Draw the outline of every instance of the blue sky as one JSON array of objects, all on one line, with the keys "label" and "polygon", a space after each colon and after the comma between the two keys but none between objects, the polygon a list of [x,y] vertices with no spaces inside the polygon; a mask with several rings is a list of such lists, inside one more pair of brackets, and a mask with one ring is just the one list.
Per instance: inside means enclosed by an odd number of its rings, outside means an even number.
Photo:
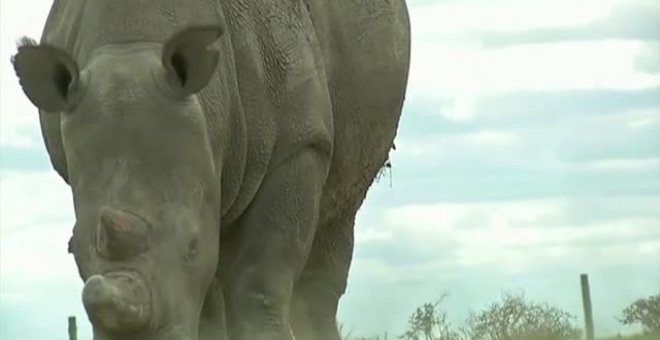
[{"label": "blue sky", "polygon": [[[632,300],[658,292],[660,285],[660,54],[660,2],[649,0],[497,0],[422,0],[409,1],[413,30],[413,49],[409,90],[392,160],[393,169],[374,186],[358,216],[356,249],[347,295],[342,299],[339,318],[355,334],[400,333],[414,307],[449,292],[445,305],[453,322],[461,323],[470,308],[479,310],[499,297],[502,290],[524,290],[530,299],[546,301],[575,314],[582,325],[579,273],[590,274],[597,336],[635,331],[617,324],[613,317]],[[8,60],[22,34],[38,38],[51,1],[35,0],[29,2],[2,1],[0,28],[0,120],[0,338],[10,340],[66,339],[66,316],[78,315],[82,340],[92,338],[80,301],[81,284],[72,257],[66,253],[66,245],[74,220],[69,189],[52,170],[40,138],[37,113],[19,89]]]}]

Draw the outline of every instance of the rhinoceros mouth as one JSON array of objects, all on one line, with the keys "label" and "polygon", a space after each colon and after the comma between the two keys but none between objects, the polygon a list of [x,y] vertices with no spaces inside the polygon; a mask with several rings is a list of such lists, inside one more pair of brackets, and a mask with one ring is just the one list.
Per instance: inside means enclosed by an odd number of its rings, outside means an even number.
[{"label": "rhinoceros mouth", "polygon": [[115,270],[92,276],[86,281],[82,294],[82,300],[90,321],[94,326],[113,333],[128,333],[135,332],[145,329],[153,319],[152,295],[146,280],[137,271],[127,270]]}]

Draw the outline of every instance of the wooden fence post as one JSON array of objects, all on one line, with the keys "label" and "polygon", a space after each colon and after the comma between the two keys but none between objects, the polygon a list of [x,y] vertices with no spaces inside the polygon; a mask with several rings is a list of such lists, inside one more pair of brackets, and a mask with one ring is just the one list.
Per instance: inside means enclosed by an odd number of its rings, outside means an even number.
[{"label": "wooden fence post", "polygon": [[75,316],[72,316],[68,317],[68,332],[69,340],[77,340],[77,331],[76,320]]},{"label": "wooden fence post", "polygon": [[594,328],[592,308],[590,293],[589,283],[587,274],[580,274],[582,298],[584,313],[586,332],[586,340],[594,340]]}]

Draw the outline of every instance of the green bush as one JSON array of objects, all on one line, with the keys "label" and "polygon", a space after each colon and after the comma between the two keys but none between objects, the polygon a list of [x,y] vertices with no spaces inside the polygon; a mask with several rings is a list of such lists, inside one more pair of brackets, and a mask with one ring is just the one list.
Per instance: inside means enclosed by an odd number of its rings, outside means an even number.
[{"label": "green bush", "polygon": [[622,313],[623,315],[619,320],[623,325],[641,324],[645,333],[655,335],[660,339],[660,291],[658,294],[650,296],[646,298],[640,298],[624,309]]},{"label": "green bush", "polygon": [[363,336],[352,336],[352,330],[346,331],[345,332],[344,325],[338,323],[338,327],[341,337],[342,340],[388,340],[388,338],[387,333],[385,333],[382,338],[380,335],[371,336],[367,337]]},{"label": "green bush", "polygon": [[531,301],[527,301],[522,293],[516,295],[509,293],[504,293],[502,301],[491,304],[486,310],[476,313],[471,311],[465,326],[466,339],[473,340],[523,340],[527,339],[544,340],[576,340],[581,338],[581,332],[574,322],[576,318],[570,314],[546,303],[539,303]]},{"label": "green bush", "polygon": [[[500,302],[493,303],[480,312],[470,311],[469,316],[462,327],[454,328],[448,320],[446,312],[441,309],[441,303],[448,296],[443,294],[437,302],[423,304],[415,309],[408,319],[408,329],[397,338],[404,340],[576,340],[581,339],[582,333],[575,323],[575,317],[568,313],[546,303],[540,303],[526,300],[523,293],[515,294],[505,292]],[[623,316],[619,320],[623,325],[641,324],[644,330],[644,334],[606,338],[600,340],[660,340],[660,291],[658,294],[637,300],[623,310]],[[387,340],[388,336],[354,337],[343,332],[343,340]]]},{"label": "green bush", "polygon": [[658,339],[657,335],[646,334],[636,334],[632,335],[622,336],[620,335],[612,337],[602,338],[599,340],[658,340]]},{"label": "green bush", "polygon": [[574,317],[568,313],[550,305],[526,301],[522,294],[516,295],[505,293],[501,302],[492,303],[486,310],[477,313],[471,311],[463,327],[454,330],[447,318],[446,312],[439,309],[442,299],[434,303],[427,303],[417,308],[408,320],[408,330],[399,337],[403,340],[554,340],[576,340],[581,338],[581,332],[573,323]]},{"label": "green bush", "polygon": [[445,311],[441,311],[439,307],[442,301],[447,296],[445,293],[439,300],[434,303],[426,303],[422,306],[417,308],[415,312],[409,317],[408,323],[409,329],[398,338],[403,340],[461,340],[461,335],[453,330],[450,323],[447,319],[447,315]]}]

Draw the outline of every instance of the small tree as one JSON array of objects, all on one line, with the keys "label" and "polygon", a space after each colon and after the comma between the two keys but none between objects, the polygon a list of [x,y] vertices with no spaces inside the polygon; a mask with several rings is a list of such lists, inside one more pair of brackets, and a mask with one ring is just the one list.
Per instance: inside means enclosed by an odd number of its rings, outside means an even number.
[{"label": "small tree", "polygon": [[351,330],[344,332],[344,325],[338,322],[337,321],[338,329],[340,334],[340,338],[343,340],[386,340],[388,339],[387,334],[387,332],[385,332],[383,338],[382,338],[378,335],[368,337],[362,336],[352,336],[352,330]]},{"label": "small tree", "polygon": [[350,340],[352,339],[351,334],[352,334],[352,330],[349,330],[345,331],[345,329],[344,324],[341,323],[337,321],[336,320],[338,331],[342,340]]},{"label": "small tree", "polygon": [[622,318],[618,319],[623,325],[637,324],[641,324],[645,333],[649,334],[660,335],[660,291],[658,294],[650,296],[646,298],[640,298],[624,309],[622,313],[623,314]]},{"label": "small tree", "polygon": [[521,340],[525,339],[546,340],[567,340],[580,339],[581,333],[571,320],[576,318],[568,313],[545,303],[538,303],[526,301],[522,293],[516,295],[509,293],[504,293],[502,301],[491,304],[487,309],[479,313],[471,312],[466,322],[466,327],[462,330],[470,340]]},{"label": "small tree", "polygon": [[451,329],[451,325],[447,318],[447,313],[439,309],[441,303],[448,294],[443,294],[439,300],[434,303],[426,303],[420,307],[409,317],[408,326],[408,330],[398,338],[405,340],[460,340],[459,334]]}]

